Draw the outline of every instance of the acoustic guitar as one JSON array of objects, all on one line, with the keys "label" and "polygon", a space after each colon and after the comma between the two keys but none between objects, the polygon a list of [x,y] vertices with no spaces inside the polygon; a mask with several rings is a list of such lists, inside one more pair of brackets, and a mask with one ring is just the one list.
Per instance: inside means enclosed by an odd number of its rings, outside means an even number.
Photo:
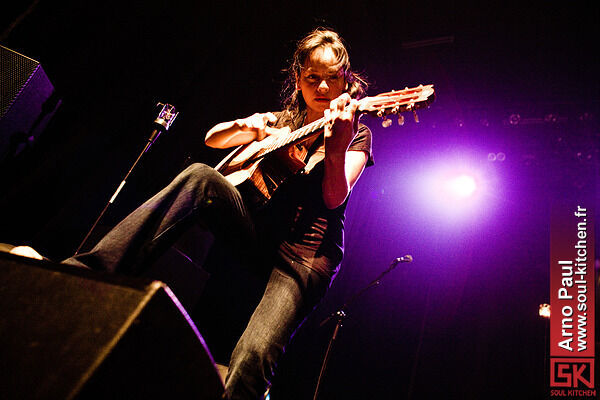
[{"label": "acoustic guitar", "polygon": [[[248,181],[255,190],[259,199],[264,202],[268,201],[281,183],[288,177],[302,170],[306,166],[304,162],[308,149],[301,145],[302,142],[322,133],[327,122],[324,117],[287,134],[271,135],[260,141],[255,141],[238,147],[222,160],[215,168],[231,183],[236,186]],[[433,101],[435,97],[433,85],[421,85],[417,87],[383,93],[376,96],[360,98],[356,114],[369,114],[384,118],[382,123],[385,128],[391,124],[391,120],[387,119],[388,114],[399,114],[399,124],[403,124],[404,118],[401,113],[411,111],[415,114],[415,121],[419,122],[415,110],[428,107]]]}]

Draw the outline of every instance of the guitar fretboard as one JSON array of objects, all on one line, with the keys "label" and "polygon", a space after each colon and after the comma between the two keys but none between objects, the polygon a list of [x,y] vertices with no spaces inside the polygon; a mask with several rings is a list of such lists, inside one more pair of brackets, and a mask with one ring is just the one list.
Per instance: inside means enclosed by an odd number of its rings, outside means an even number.
[{"label": "guitar fretboard", "polygon": [[[414,111],[418,108],[427,107],[434,97],[433,85],[421,86],[409,89],[409,88],[399,91],[394,91],[373,97],[365,97],[359,101],[359,106],[356,112],[358,114],[367,113],[379,116],[385,115],[386,110],[394,113],[398,113],[411,110]],[[286,135],[280,135],[274,138],[271,143],[267,144],[253,155],[251,159],[257,160],[277,150],[318,132],[325,127],[326,121],[323,117]]]},{"label": "guitar fretboard", "polygon": [[324,117],[304,126],[286,135],[279,135],[272,143],[258,151],[253,158],[257,159],[265,156],[272,152],[277,150],[317,132],[325,127],[326,121]]}]

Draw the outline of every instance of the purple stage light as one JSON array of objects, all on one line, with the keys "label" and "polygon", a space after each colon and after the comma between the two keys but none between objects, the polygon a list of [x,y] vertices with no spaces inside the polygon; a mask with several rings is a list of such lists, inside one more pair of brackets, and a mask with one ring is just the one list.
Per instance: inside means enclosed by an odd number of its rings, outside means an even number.
[{"label": "purple stage light", "polygon": [[450,220],[475,215],[482,211],[482,203],[485,203],[485,209],[489,212],[492,205],[489,183],[490,177],[479,163],[470,161],[467,157],[459,159],[448,159],[436,165],[431,165],[421,170],[415,178],[415,187],[421,207],[427,210],[428,214]]},{"label": "purple stage light", "polygon": [[452,177],[444,183],[444,190],[446,194],[458,200],[468,198],[472,196],[475,192],[477,188],[476,180],[473,176],[466,174],[460,174]]}]

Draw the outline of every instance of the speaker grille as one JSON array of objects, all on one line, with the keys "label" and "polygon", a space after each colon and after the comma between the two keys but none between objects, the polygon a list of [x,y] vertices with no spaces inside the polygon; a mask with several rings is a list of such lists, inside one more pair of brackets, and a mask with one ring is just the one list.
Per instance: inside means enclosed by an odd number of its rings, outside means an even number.
[{"label": "speaker grille", "polygon": [[27,82],[40,65],[38,61],[36,61],[0,45],[0,119],[4,116],[20,92],[25,86]]}]

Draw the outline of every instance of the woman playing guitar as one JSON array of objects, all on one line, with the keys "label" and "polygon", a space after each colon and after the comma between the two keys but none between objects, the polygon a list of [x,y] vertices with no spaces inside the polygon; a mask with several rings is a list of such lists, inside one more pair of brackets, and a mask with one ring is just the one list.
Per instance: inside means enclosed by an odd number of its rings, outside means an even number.
[{"label": "woman playing guitar", "polygon": [[103,238],[92,250],[65,261],[67,263],[132,274],[141,272],[192,225],[200,226],[212,234],[215,239],[229,244],[232,250],[248,263],[270,272],[270,278],[266,290],[233,352],[225,386],[228,399],[256,399],[261,397],[268,386],[277,362],[293,333],[322,298],[336,275],[343,256],[343,240],[344,212],[348,197],[366,165],[371,163],[371,134],[368,128],[358,122],[357,101],[365,92],[366,82],[351,70],[347,51],[339,36],[333,31],[318,28],[299,42],[290,67],[283,112],[261,114],[218,124],[207,132],[206,143],[210,147],[225,148],[258,142],[286,134],[324,118],[323,130],[281,150],[272,160],[261,160],[277,166],[265,166],[264,170],[285,169],[292,165],[292,175],[269,190],[268,202],[255,203],[215,169],[202,164],[194,164],[181,173],[164,189],[132,213]]}]

